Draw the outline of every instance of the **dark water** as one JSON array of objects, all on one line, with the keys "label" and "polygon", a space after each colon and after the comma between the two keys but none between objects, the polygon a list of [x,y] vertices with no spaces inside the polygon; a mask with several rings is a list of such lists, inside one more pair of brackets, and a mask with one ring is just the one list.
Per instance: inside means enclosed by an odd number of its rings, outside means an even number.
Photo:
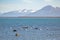
[{"label": "dark water", "polygon": [[[0,40],[60,40],[60,18],[0,18]],[[13,32],[13,30],[18,30],[15,32]],[[17,33],[19,36],[14,35]],[[23,27],[27,27],[28,28],[23,28]]]}]

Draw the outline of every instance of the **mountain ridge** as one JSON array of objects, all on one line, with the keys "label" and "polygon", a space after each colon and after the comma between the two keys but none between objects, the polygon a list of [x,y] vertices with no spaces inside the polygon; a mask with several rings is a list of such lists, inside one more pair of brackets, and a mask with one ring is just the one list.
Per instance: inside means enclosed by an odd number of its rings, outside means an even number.
[{"label": "mountain ridge", "polygon": [[60,8],[58,7],[54,7],[50,5],[49,5],[47,6],[46,6],[41,9],[34,12],[31,11],[33,10],[25,10],[27,9],[22,10],[22,12],[17,11],[13,11],[6,13],[5,13],[1,15],[0,16],[1,17],[26,17],[24,16],[29,17],[29,16],[32,17],[60,17]]}]

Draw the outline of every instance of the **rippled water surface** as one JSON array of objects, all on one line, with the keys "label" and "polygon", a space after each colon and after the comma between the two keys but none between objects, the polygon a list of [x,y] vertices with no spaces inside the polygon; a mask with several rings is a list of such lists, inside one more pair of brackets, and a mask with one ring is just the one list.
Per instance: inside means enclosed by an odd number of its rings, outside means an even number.
[{"label": "rippled water surface", "polygon": [[[60,18],[0,18],[0,40],[60,40]],[[15,30],[15,31],[14,32],[14,30]]]}]

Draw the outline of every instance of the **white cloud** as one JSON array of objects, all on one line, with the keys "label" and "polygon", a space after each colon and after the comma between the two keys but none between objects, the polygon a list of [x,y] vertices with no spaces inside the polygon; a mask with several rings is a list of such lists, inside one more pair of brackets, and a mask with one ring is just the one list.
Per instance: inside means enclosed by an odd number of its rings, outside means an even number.
[{"label": "white cloud", "polygon": [[15,5],[13,4],[0,4],[1,5],[0,8],[0,12],[7,12],[17,10],[21,7],[20,6],[16,4]]},{"label": "white cloud", "polygon": [[46,2],[52,2],[54,0],[43,0]]},{"label": "white cloud", "polygon": [[34,1],[30,0],[23,0],[23,2],[28,3],[32,3]]}]

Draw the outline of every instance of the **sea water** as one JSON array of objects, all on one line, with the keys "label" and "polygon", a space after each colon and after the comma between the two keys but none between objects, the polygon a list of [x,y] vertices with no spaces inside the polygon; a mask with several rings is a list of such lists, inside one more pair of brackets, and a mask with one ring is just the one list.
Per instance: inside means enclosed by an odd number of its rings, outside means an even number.
[{"label": "sea water", "polygon": [[[0,40],[60,40],[60,18],[0,18]],[[13,30],[18,30],[15,32],[13,32]],[[14,35],[17,33],[19,36]],[[24,29],[23,27],[28,27]]]}]

